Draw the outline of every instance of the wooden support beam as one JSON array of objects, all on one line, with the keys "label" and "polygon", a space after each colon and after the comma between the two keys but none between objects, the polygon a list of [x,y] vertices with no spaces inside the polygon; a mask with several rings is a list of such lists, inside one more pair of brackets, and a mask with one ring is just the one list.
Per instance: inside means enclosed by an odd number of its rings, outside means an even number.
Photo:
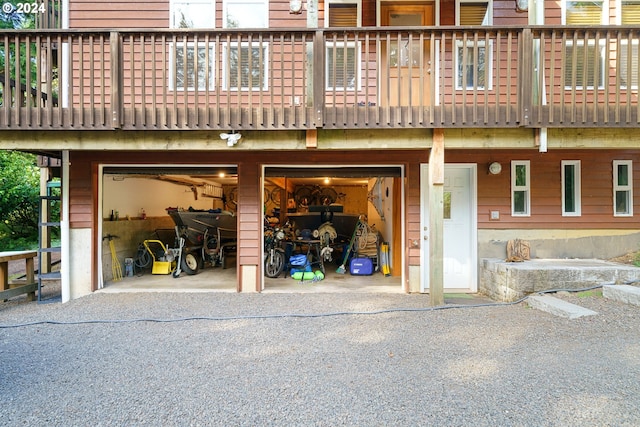
[{"label": "wooden support beam", "polygon": [[429,279],[430,301],[430,306],[437,306],[444,305],[444,267],[443,256],[444,250],[443,239],[444,175],[444,129],[434,129],[433,136],[433,141],[429,159],[429,269],[430,275]]},{"label": "wooden support beam", "polygon": [[318,133],[317,129],[310,129],[306,131],[306,148],[309,149],[313,149],[317,148],[318,144]]}]

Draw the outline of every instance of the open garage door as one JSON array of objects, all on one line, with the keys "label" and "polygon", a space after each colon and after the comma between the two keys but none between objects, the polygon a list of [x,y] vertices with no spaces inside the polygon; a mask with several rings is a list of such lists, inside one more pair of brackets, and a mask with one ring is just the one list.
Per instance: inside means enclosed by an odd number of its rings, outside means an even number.
[{"label": "open garage door", "polygon": [[233,194],[237,186],[237,167],[233,165],[186,165],[182,166],[146,165],[102,165],[101,172],[99,209],[102,215],[100,234],[103,239],[99,252],[101,287],[134,288],[138,290],[151,290],[169,289],[192,290],[218,288],[236,291],[235,244],[237,231]]},{"label": "open garage door", "polygon": [[[295,283],[302,292],[306,283],[318,290],[355,292],[363,291],[401,292],[403,215],[402,202],[402,166],[319,166],[306,167],[282,166],[265,166],[264,171],[265,194],[277,194],[279,208],[266,211],[265,225],[264,288],[266,292],[285,290]],[[269,265],[274,248],[282,252],[283,263],[282,271]],[[290,261],[297,255],[304,255],[306,264],[297,267]]]}]

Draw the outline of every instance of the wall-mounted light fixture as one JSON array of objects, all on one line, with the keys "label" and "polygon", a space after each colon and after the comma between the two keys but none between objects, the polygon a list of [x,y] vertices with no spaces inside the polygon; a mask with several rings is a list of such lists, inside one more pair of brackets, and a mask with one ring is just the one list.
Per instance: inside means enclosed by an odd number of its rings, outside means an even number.
[{"label": "wall-mounted light fixture", "polygon": [[222,133],[220,134],[220,138],[227,141],[227,145],[230,147],[236,145],[242,136],[240,133],[236,133],[232,129],[231,133]]},{"label": "wall-mounted light fixture", "polygon": [[529,1],[527,0],[515,0],[516,6],[516,11],[519,12],[524,12],[528,11]]},{"label": "wall-mounted light fixture", "polygon": [[300,14],[302,11],[302,0],[290,0],[290,13],[293,14]]},{"label": "wall-mounted light fixture", "polygon": [[489,168],[488,169],[490,174],[495,175],[499,174],[501,172],[502,168],[501,164],[497,162],[493,162],[489,164]]}]

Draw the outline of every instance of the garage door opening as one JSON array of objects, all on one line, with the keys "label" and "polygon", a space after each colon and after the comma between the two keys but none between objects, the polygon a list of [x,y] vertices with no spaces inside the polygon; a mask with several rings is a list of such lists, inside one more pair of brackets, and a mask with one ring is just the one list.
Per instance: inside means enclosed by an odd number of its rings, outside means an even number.
[{"label": "garage door opening", "polygon": [[331,166],[303,167],[285,166],[265,166],[264,171],[264,199],[265,215],[263,265],[263,292],[307,291],[358,292],[402,292],[403,177],[402,166]]},{"label": "garage door opening", "polygon": [[175,290],[204,291],[215,290],[235,292],[237,283],[235,244],[237,239],[236,210],[237,167],[233,165],[179,166],[103,165],[100,169],[99,208],[103,218],[98,224],[102,243],[99,247],[99,288],[120,292],[127,289],[139,291]]}]

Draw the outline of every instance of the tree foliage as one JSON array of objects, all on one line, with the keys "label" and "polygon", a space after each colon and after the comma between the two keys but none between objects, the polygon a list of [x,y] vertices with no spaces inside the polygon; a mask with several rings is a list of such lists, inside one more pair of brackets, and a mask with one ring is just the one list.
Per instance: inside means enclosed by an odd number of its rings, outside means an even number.
[{"label": "tree foliage", "polygon": [[19,242],[28,241],[33,243],[37,241],[38,229],[39,177],[39,168],[37,167],[35,155],[25,153],[9,151],[0,151],[0,221],[0,249],[20,249],[13,247]]}]

